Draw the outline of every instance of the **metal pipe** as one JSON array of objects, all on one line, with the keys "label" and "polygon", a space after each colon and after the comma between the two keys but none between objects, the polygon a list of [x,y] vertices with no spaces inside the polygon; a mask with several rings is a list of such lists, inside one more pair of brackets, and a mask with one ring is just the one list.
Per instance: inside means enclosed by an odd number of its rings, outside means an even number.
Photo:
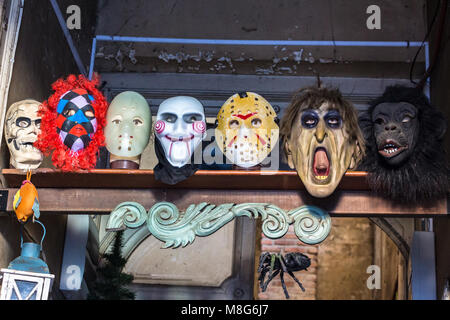
[{"label": "metal pipe", "polygon": [[14,44],[14,48],[16,48],[18,41],[20,29],[22,21],[24,6],[24,0],[21,0],[20,3],[19,16],[18,20],[18,24],[15,37]]},{"label": "metal pipe", "polygon": [[[428,72],[430,63],[429,50],[429,43],[425,41],[424,45],[425,63],[425,67],[426,73]],[[424,89],[424,93],[431,101],[430,92],[430,78],[428,77],[425,84]]]},{"label": "metal pipe", "polygon": [[59,6],[56,1],[57,0],[50,0],[51,3],[58,20],[64,34],[73,56],[78,68],[80,73],[86,76],[87,75],[86,70],[84,66],[77,50],[74,44],[71,36],[61,12]]},{"label": "metal pipe", "polygon": [[393,41],[324,41],[302,40],[247,40],[225,39],[209,39],[187,38],[169,38],[147,37],[112,36],[106,35],[97,35],[95,38],[99,41],[126,42],[162,43],[175,44],[194,44],[217,45],[253,45],[274,46],[278,45],[293,46],[349,46],[372,47],[420,47],[423,42]]},{"label": "metal pipe", "polygon": [[90,61],[89,76],[89,80],[92,80],[93,70],[95,61],[95,57],[96,47],[97,39],[95,36],[92,43],[91,56]]}]

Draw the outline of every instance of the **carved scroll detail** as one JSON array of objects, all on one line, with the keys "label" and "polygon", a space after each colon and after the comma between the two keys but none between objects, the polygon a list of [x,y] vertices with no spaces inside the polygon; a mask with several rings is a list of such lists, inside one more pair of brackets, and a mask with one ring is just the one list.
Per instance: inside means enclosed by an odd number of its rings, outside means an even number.
[{"label": "carved scroll detail", "polygon": [[290,217],[294,220],[294,231],[298,238],[303,242],[307,244],[317,244],[325,240],[329,233],[331,229],[331,219],[329,215],[324,211],[317,207],[313,206],[303,206],[292,210],[288,213]]},{"label": "carved scroll detail", "polygon": [[173,203],[165,202],[156,203],[147,214],[142,206],[133,202],[123,202],[111,213],[107,226],[107,231],[114,231],[121,230],[127,227],[132,228],[137,228],[143,225],[145,221],[151,234],[163,242],[165,248],[185,246],[193,242],[196,236],[209,236],[236,217],[245,216],[256,219],[260,216],[262,220],[262,231],[269,238],[275,239],[283,237],[287,232],[290,224],[294,224],[294,232],[301,241],[310,244],[315,244],[324,240],[330,232],[331,220],[328,214],[317,207],[305,206],[286,212],[276,206],[265,203],[253,203],[235,204],[231,203],[218,205],[209,204],[204,202],[197,205],[193,204],[188,207],[185,212],[180,212]]},{"label": "carved scroll detail", "polygon": [[143,225],[147,218],[147,213],[144,207],[138,203],[134,202],[123,202],[116,207],[111,213],[106,226],[106,231],[117,231],[124,230],[128,227],[129,228],[137,228]]}]

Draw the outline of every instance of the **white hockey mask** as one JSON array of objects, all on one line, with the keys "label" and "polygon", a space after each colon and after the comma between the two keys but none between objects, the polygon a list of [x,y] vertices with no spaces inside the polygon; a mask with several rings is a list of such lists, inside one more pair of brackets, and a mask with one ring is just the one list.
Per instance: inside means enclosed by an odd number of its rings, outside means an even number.
[{"label": "white hockey mask", "polygon": [[29,99],[14,103],[8,110],[6,114],[5,133],[5,137],[10,153],[10,163],[14,168],[21,169],[35,169],[39,167],[43,159],[43,155],[40,150],[33,146],[33,144],[37,139],[40,129],[41,117],[37,115],[40,102]]},{"label": "white hockey mask", "polygon": [[194,151],[206,135],[206,125],[203,105],[197,99],[187,96],[178,96],[164,100],[160,105],[157,114],[155,125],[155,133],[163,148],[167,159],[170,164],[175,167],[182,167],[189,162]]}]

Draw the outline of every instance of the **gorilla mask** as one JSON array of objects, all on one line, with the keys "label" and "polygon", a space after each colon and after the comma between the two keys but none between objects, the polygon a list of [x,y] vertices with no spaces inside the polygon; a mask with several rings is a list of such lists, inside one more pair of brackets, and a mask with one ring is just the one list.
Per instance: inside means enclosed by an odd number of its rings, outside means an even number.
[{"label": "gorilla mask", "polygon": [[368,171],[368,183],[372,190],[386,198],[405,203],[412,204],[437,200],[445,197],[450,187],[448,166],[443,145],[443,139],[447,127],[447,123],[442,113],[437,110],[419,88],[408,87],[400,85],[387,87],[383,95],[372,101],[367,112],[360,114],[359,123],[366,140],[366,155],[358,169]]},{"label": "gorilla mask", "polygon": [[305,88],[296,95],[285,113],[282,124],[282,133],[285,143],[285,149],[289,166],[296,169],[305,187],[310,194],[318,198],[326,197],[333,193],[348,168],[354,168],[359,160],[360,147],[363,143],[362,136],[357,125],[357,119],[356,112],[351,104],[343,99],[339,91],[335,90],[312,88]]},{"label": "gorilla mask", "polygon": [[418,112],[415,106],[407,102],[393,103],[386,102],[380,104],[375,107],[372,113],[372,121],[374,124],[374,131],[378,152],[386,163],[392,166],[400,165],[410,157],[415,147],[419,130],[419,124],[417,116]]}]

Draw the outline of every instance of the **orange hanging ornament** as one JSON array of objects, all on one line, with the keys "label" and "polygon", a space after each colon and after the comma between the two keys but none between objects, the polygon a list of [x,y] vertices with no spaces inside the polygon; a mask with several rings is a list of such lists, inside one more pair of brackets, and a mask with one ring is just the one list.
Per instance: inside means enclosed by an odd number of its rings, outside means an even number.
[{"label": "orange hanging ornament", "polygon": [[38,193],[36,188],[31,182],[31,172],[30,169],[27,173],[27,178],[22,182],[22,186],[16,193],[14,197],[13,204],[13,208],[19,222],[26,223],[30,216],[33,216],[33,222],[35,218],[38,219],[40,215]]}]

